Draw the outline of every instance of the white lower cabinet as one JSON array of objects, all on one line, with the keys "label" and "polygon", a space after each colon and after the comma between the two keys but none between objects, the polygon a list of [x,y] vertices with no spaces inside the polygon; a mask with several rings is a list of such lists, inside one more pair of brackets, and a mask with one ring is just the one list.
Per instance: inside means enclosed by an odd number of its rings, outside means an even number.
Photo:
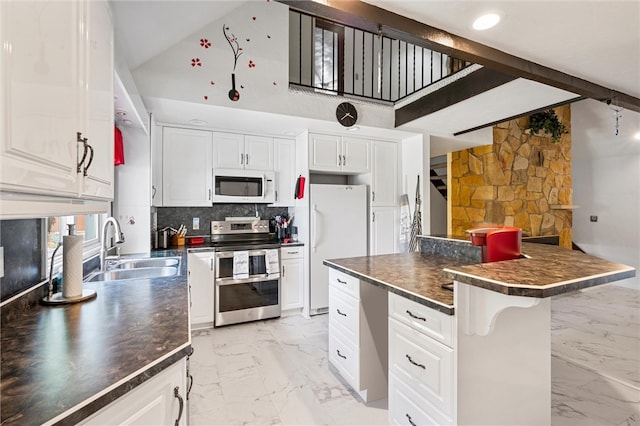
[{"label": "white lower cabinet", "polygon": [[387,333],[387,290],[365,283],[361,283],[355,278],[334,269],[329,270],[329,361],[343,378],[360,396],[366,402],[373,401],[387,396],[387,372],[388,368]]},{"label": "white lower cabinet", "polygon": [[400,296],[390,293],[389,298],[389,420],[395,424],[435,424],[442,425],[455,424],[455,356],[453,347],[454,337],[454,317],[439,312]]},{"label": "white lower cabinet", "polygon": [[301,309],[303,305],[304,264],[304,246],[297,246],[295,247],[284,247],[280,248],[281,264],[281,311],[287,311],[297,309]]},{"label": "white lower cabinet", "polygon": [[183,426],[187,425],[187,413],[186,358],[183,358],[99,411],[81,423],[88,425],[168,425]]},{"label": "white lower cabinet", "polygon": [[188,269],[188,281],[190,296],[190,317],[192,328],[198,328],[213,327],[214,315],[214,295],[215,273],[215,252],[211,251],[209,252],[200,252],[188,253],[187,261]]}]

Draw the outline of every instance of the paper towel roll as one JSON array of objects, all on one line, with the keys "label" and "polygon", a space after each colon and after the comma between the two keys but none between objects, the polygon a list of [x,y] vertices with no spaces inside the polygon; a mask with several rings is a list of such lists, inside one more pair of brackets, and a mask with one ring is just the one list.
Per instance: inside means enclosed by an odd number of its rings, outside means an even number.
[{"label": "paper towel roll", "polygon": [[62,295],[64,299],[78,297],[82,295],[83,273],[82,261],[83,243],[83,236],[77,235],[68,235],[63,237],[63,286]]}]

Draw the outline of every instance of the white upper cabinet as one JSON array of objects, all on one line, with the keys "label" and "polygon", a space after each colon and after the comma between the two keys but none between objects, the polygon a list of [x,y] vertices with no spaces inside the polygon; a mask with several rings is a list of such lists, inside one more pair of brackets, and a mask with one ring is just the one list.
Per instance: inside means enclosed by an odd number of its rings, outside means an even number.
[{"label": "white upper cabinet", "polygon": [[311,171],[336,172],[354,174],[370,172],[370,141],[362,139],[350,138],[328,135],[314,134],[310,134],[309,168]]},{"label": "white upper cabinet", "polygon": [[[113,57],[112,28],[107,2],[81,1],[68,2],[30,1],[26,2],[0,2],[0,29],[3,49],[0,70],[0,100],[1,140],[0,189],[26,193],[102,199],[113,199]],[[78,132],[90,147],[85,150],[85,143],[78,141]]]},{"label": "white upper cabinet", "polygon": [[371,202],[372,206],[397,206],[399,203],[398,186],[398,144],[393,142],[376,141],[372,141],[372,170],[371,193]]},{"label": "white upper cabinet", "polygon": [[88,38],[87,47],[88,57],[87,88],[85,97],[88,101],[84,108],[86,136],[93,151],[93,162],[88,168],[82,191],[86,197],[112,199],[114,195],[114,139],[113,76],[113,30],[108,9],[106,3],[92,1],[87,4],[86,17],[88,24]]},{"label": "white upper cabinet", "polygon": [[342,170],[351,173],[367,173],[371,171],[370,160],[370,141],[368,140],[343,137],[342,154]]},{"label": "white upper cabinet", "polygon": [[236,134],[220,133],[213,133],[213,143],[214,147],[213,158],[215,168],[232,169],[273,170],[273,139],[268,137],[254,136]]},{"label": "white upper cabinet", "polygon": [[296,179],[295,170],[296,161],[295,140],[281,139],[274,139],[274,170],[276,173],[276,179],[277,185],[276,189],[274,206],[291,206],[295,205],[294,191]]},{"label": "white upper cabinet", "polygon": [[212,132],[179,128],[163,127],[163,144],[162,148],[163,156],[163,206],[212,206]]}]

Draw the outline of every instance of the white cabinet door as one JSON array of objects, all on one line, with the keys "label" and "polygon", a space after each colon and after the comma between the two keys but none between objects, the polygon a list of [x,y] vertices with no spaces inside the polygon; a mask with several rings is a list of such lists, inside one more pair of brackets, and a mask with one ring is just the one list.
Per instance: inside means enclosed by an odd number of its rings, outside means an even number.
[{"label": "white cabinet door", "polygon": [[86,81],[87,89],[86,98],[87,102],[84,106],[84,122],[83,129],[93,150],[93,161],[89,167],[80,192],[86,197],[101,199],[113,199],[114,191],[114,139],[113,94],[113,28],[107,3],[103,1],[92,1],[86,3],[85,18],[88,24],[87,29],[88,36],[85,42],[85,49],[88,69]]},{"label": "white cabinet door", "polygon": [[212,169],[211,165],[212,157],[212,133],[208,131],[166,127],[163,130],[163,206],[212,206]]},{"label": "white cabinet door", "polygon": [[183,426],[187,425],[186,372],[186,359],[182,359],[105,407],[80,424],[89,425],[170,425]]},{"label": "white cabinet door", "polygon": [[371,255],[378,255],[396,253],[397,249],[399,234],[399,212],[397,207],[373,207],[371,214],[370,254]]},{"label": "white cabinet door", "polygon": [[244,135],[217,132],[213,134],[213,165],[215,168],[234,169],[244,169]]},{"label": "white cabinet door", "polygon": [[276,174],[276,180],[277,184],[276,189],[274,206],[295,206],[294,192],[296,178],[295,174],[296,166],[296,161],[295,140],[279,139],[274,139],[274,170]]},{"label": "white cabinet door", "polygon": [[304,252],[304,247],[298,246],[296,247],[283,247],[280,249],[281,253],[281,308],[283,311],[293,309],[298,309],[303,307],[304,262],[303,260]]},{"label": "white cabinet door", "polygon": [[254,136],[246,135],[244,138],[244,168],[251,170],[261,170],[270,171],[274,170],[274,159],[273,138],[258,136]]},{"label": "white cabinet door", "polygon": [[370,141],[368,140],[348,138],[343,138],[342,151],[342,171],[350,173],[368,173],[371,171],[370,162]]},{"label": "white cabinet door", "polygon": [[163,179],[162,166],[162,140],[163,136],[162,127],[155,124],[155,119],[152,114],[151,119],[150,131],[151,145],[151,178],[152,182],[151,193],[151,205],[155,207],[163,207],[163,190],[162,183]]},{"label": "white cabinet door", "polygon": [[371,206],[397,206],[399,203],[398,186],[398,146],[396,142],[372,141],[372,173]]},{"label": "white cabinet door", "polygon": [[34,193],[77,196],[79,177],[77,173],[77,139],[80,98],[80,60],[81,20],[82,4],[78,2],[22,1],[4,2],[0,3],[0,28],[3,46],[1,63],[0,98],[2,115],[0,165],[0,189]]},{"label": "white cabinet door", "polygon": [[188,282],[190,293],[190,314],[192,326],[196,325],[213,326],[214,314],[214,292],[215,272],[214,268],[215,252],[188,253]]},{"label": "white cabinet door", "polygon": [[310,148],[309,169],[316,171],[341,171],[342,139],[341,137],[337,136],[310,134]]}]

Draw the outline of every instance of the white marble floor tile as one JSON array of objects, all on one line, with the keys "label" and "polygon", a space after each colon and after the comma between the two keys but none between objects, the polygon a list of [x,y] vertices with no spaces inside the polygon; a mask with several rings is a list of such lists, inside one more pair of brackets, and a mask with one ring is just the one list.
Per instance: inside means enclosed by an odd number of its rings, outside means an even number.
[{"label": "white marble floor tile", "polygon": [[[189,364],[195,379],[190,398],[190,425],[388,425],[387,399],[365,404],[329,368],[327,359],[328,315],[321,315],[306,319],[298,314],[277,319],[195,331],[191,340],[195,351]],[[640,426],[640,291],[614,286],[603,286],[552,299],[552,425],[584,425]]]}]

